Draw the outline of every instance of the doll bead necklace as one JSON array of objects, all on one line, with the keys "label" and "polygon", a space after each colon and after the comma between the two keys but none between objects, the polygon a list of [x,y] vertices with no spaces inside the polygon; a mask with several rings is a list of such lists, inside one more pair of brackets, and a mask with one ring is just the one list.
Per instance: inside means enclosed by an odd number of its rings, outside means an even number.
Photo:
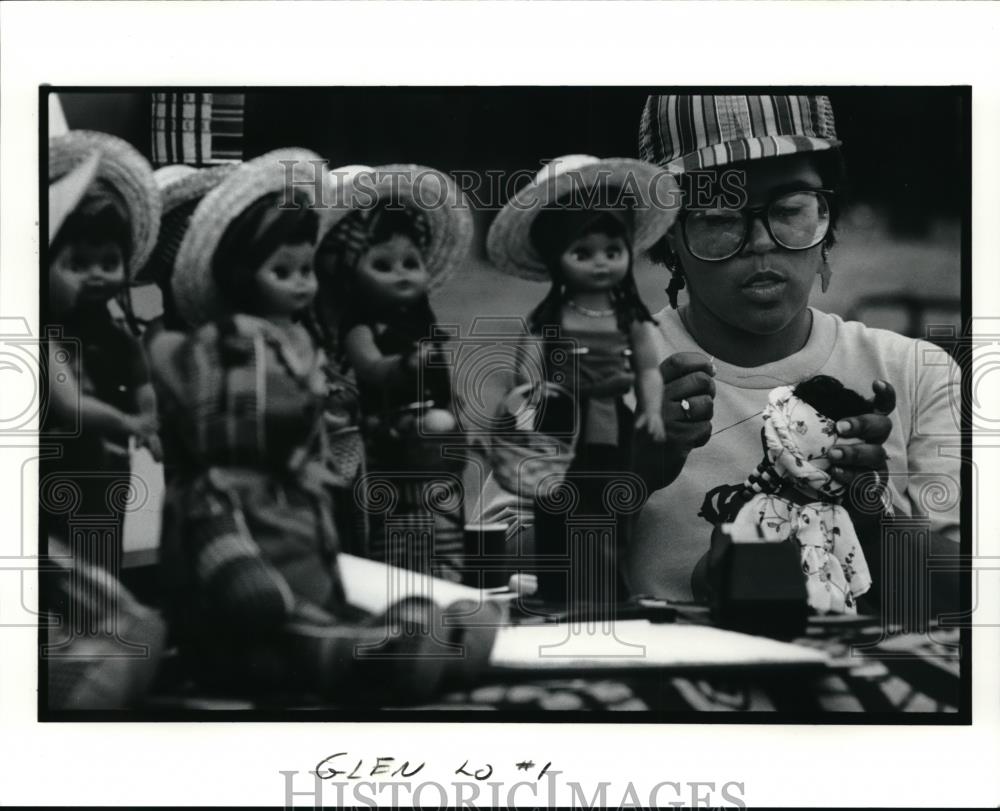
[{"label": "doll bead necklace", "polygon": [[605,318],[615,315],[616,312],[614,308],[603,309],[599,310],[587,308],[578,304],[571,299],[566,299],[566,305],[571,309],[583,316],[591,318]]}]

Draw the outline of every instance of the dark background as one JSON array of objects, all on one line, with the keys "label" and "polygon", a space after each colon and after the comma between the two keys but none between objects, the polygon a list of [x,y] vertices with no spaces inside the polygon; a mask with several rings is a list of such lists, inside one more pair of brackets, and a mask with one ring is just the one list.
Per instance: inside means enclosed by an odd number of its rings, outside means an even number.
[{"label": "dark background", "polygon": [[[296,145],[311,148],[337,165],[362,163],[372,165],[406,161],[448,170],[496,169],[510,171],[538,167],[541,160],[573,152],[605,156],[636,156],[639,115],[647,95],[658,90],[678,92],[677,88],[484,87],[425,88],[365,87],[361,88],[276,88],[246,92],[244,157],[249,158],[280,146]],[[935,218],[960,216],[963,204],[966,137],[961,87],[924,88],[853,88],[828,88],[848,168],[850,200],[887,209],[891,231],[916,235],[925,232]],[[150,155],[151,101],[149,92],[74,92],[60,94],[70,127],[99,129],[119,134]],[[753,92],[747,88],[720,88],[742,92]],[[695,88],[697,93],[717,88]]]}]

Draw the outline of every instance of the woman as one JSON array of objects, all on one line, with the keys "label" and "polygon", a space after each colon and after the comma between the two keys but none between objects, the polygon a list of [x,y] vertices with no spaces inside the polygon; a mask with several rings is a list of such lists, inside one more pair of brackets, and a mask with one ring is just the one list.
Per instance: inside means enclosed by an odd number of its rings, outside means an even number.
[{"label": "woman", "polygon": [[[653,492],[637,522],[630,567],[633,590],[673,598],[689,598],[692,571],[707,547],[710,527],[697,513],[707,490],[719,484],[741,481],[761,459],[760,418],[769,390],[820,374],[832,375],[859,392],[874,390],[875,413],[839,422],[840,439],[854,438],[854,445],[835,444],[828,453],[834,478],[848,486],[848,509],[864,513],[851,499],[858,476],[882,475],[897,515],[927,515],[937,552],[958,553],[959,462],[939,451],[942,445],[957,445],[961,433],[951,404],[957,403],[958,376],[952,363],[927,363],[929,344],[839,318],[807,305],[817,275],[825,292],[831,278],[830,255],[837,215],[842,167],[831,105],[825,96],[653,96],[647,100],[640,127],[641,157],[680,174],[685,190],[679,218],[655,253],[671,271],[670,306],[656,316],[672,356],[664,360],[664,418],[671,439],[661,459],[647,454],[643,464]],[[878,524],[873,525],[876,546],[867,552],[876,580],[880,557]],[[677,291],[686,287],[689,302],[677,307]],[[931,493],[948,493],[937,501]]]},{"label": "woman", "polygon": [[[711,527],[698,513],[707,491],[720,484],[741,482],[761,459],[760,417],[771,389],[826,373],[858,392],[874,391],[875,413],[838,422],[839,437],[854,444],[831,447],[832,476],[850,487],[861,476],[881,475],[897,515],[927,515],[936,553],[958,553],[959,425],[951,405],[958,402],[959,377],[952,363],[927,362],[929,344],[841,319],[807,305],[817,275],[824,291],[833,273],[828,262],[837,218],[842,166],[830,102],[824,96],[653,96],[647,100],[640,127],[641,158],[678,174],[682,188],[681,209],[675,223],[652,254],[670,269],[671,305],[655,316],[667,348],[662,361],[665,444],[636,443],[634,464],[652,492],[633,529],[626,571],[631,592],[682,600],[692,598],[691,576],[708,547]],[[523,516],[514,499],[488,484],[480,503],[483,520]],[[878,589],[881,549],[866,552]],[[688,302],[677,307],[677,292],[686,287]],[[868,537],[880,538],[879,525],[868,525]],[[876,521],[878,516],[869,511],[854,522]],[[808,228],[801,228],[801,212],[808,212]]]}]

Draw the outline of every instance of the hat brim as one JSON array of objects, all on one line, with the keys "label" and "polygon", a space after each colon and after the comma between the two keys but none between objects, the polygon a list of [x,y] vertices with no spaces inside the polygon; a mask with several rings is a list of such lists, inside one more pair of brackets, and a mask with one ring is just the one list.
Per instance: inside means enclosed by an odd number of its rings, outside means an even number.
[{"label": "hat brim", "polygon": [[[424,260],[430,280],[429,286],[432,291],[444,284],[468,255],[474,233],[474,224],[471,209],[467,199],[450,176],[433,168],[412,164],[389,164],[353,173],[350,189],[342,189],[337,197],[344,215],[363,201],[364,205],[373,207],[385,202],[418,210],[426,221],[430,237]],[[348,199],[344,198],[343,191],[348,191]]]},{"label": "hat brim", "polygon": [[329,183],[323,159],[310,150],[287,148],[273,151],[241,164],[203,197],[194,212],[178,252],[172,282],[173,291],[179,314],[191,326],[197,326],[217,318],[226,313],[229,309],[216,286],[212,271],[212,263],[219,242],[229,226],[254,202],[264,196],[284,190],[288,184],[287,165],[291,162],[292,180],[297,191],[305,194],[319,215],[320,225],[317,240],[321,239],[331,225],[346,213],[328,205],[330,198]]},{"label": "hat brim", "polygon": [[52,244],[62,224],[71,211],[75,208],[96,176],[100,161],[100,153],[94,152],[78,166],[58,180],[50,184],[49,191],[48,244]]},{"label": "hat brim", "polygon": [[[532,243],[531,228],[537,216],[545,207],[572,195],[582,194],[581,203],[587,200],[606,207],[624,207],[626,199],[633,214],[632,250],[635,255],[649,248],[666,233],[676,217],[679,200],[676,183],[670,173],[645,161],[629,158],[608,158],[557,173],[540,182],[535,180],[519,190],[497,215],[490,228],[487,238],[487,253],[495,267],[506,274],[534,281],[546,281],[551,278],[548,267]],[[596,196],[589,193],[602,184]]]},{"label": "hat brim", "polygon": [[[162,232],[169,215],[178,207],[201,198],[218,185],[237,168],[238,164],[230,163],[200,169],[184,165],[173,165],[162,167],[154,172],[154,178],[159,186],[161,198],[161,242],[164,237]],[[160,246],[159,241],[146,264],[135,273],[135,284],[155,283],[162,269],[155,268],[156,254]]]},{"label": "hat brim", "polygon": [[705,147],[667,163],[665,169],[678,173],[713,168],[743,162],[790,155],[826,151],[838,148],[842,142],[838,140],[796,135],[779,135],[753,138],[736,139],[719,144]]},{"label": "hat brim", "polygon": [[132,243],[128,266],[131,278],[145,264],[155,245],[158,232],[161,210],[160,194],[155,182],[150,164],[132,145],[121,139],[106,133],[83,130],[72,130],[67,133],[51,138],[49,142],[49,183],[60,179],[89,158],[96,150],[101,155],[96,177],[109,183],[123,199],[129,215]]}]

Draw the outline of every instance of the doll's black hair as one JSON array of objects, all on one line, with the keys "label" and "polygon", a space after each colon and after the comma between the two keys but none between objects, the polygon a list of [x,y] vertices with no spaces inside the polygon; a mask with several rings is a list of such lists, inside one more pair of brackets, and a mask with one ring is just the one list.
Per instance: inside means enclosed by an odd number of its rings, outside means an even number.
[{"label": "doll's black hair", "polygon": [[[629,231],[622,221],[610,215],[596,217],[579,232],[578,237],[596,233],[604,234],[610,237],[622,237],[628,246],[629,256],[628,269],[622,282],[610,291],[611,301],[616,314],[619,329],[627,335],[631,324],[638,321],[657,323],[639,296],[633,273],[633,253]],[[541,334],[546,327],[561,327],[563,305],[566,299],[565,287],[558,255],[551,251],[546,251],[546,262],[553,282],[547,295],[528,316],[529,329],[536,334]],[[541,221],[541,214],[536,222]]]},{"label": "doll's black hair", "polygon": [[874,405],[872,401],[864,398],[857,392],[848,388],[836,378],[824,375],[817,375],[798,384],[793,391],[794,396],[811,406],[818,412],[829,419],[836,420],[873,413]]},{"label": "doll's black hair", "polygon": [[220,240],[212,261],[212,271],[219,288],[236,311],[256,313],[260,308],[257,288],[251,278],[264,261],[283,245],[313,244],[316,240],[319,222],[317,213],[309,205],[309,200],[300,192],[294,196],[294,206],[284,207],[279,205],[280,195],[276,192],[260,198],[239,215],[228,227]]},{"label": "doll's black hair", "polygon": [[109,184],[99,179],[64,221],[50,249],[51,256],[55,256],[68,245],[79,243],[95,245],[111,241],[119,246],[126,268],[133,250],[130,220],[127,205],[119,193]]}]

